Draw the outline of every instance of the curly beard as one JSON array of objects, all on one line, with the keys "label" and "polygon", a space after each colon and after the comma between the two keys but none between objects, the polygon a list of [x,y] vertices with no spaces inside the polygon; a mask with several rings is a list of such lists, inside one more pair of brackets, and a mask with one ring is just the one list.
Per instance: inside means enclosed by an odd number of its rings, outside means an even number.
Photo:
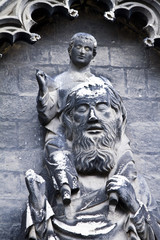
[{"label": "curly beard", "polygon": [[112,128],[108,125],[107,128],[105,123],[104,129],[104,133],[99,136],[85,136],[85,135],[84,131],[80,131],[81,127],[83,128],[82,126],[77,130],[77,134],[75,134],[75,138],[73,142],[73,151],[75,162],[75,166],[78,172],[83,174],[90,173],[108,174],[114,166],[115,164],[114,157],[115,159],[114,147],[115,145],[116,135]]}]

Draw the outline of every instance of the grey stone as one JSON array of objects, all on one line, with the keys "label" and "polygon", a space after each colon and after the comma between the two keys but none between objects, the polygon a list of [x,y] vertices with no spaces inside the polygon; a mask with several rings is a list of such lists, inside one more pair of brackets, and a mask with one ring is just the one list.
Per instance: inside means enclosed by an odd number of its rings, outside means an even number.
[{"label": "grey stone", "polygon": [[[146,60],[144,49],[143,50],[141,46],[126,46],[122,47],[112,47],[110,50],[111,62],[111,66],[117,67],[121,67],[130,68],[128,67],[137,68],[146,68],[148,67],[147,58]],[[137,54],[138,53],[140,54]]]},{"label": "grey stone", "polygon": [[147,88],[146,81],[145,70],[143,69],[132,69],[130,70],[126,70],[127,84],[127,88],[128,96],[132,97],[133,98],[142,98],[146,96]]},{"label": "grey stone", "polygon": [[[0,109],[0,115],[1,119],[11,121],[20,120],[18,121],[25,120],[37,119],[37,118],[36,114],[32,114],[35,112],[36,108],[36,96],[32,96],[32,94],[29,95],[31,96],[23,96],[23,93],[22,96],[15,96],[9,95],[11,96],[4,95],[0,95],[0,101],[2,105],[2,106]],[[27,103],[30,102],[30,105]],[[28,95],[27,93],[26,95]]]},{"label": "grey stone", "polygon": [[133,139],[131,140],[131,144],[133,151],[134,152],[138,153],[136,152],[143,153],[141,152],[148,153],[159,153],[159,148],[160,136],[159,134],[160,124],[159,122],[153,123],[155,122],[137,122],[135,123],[131,123],[129,124],[127,134],[130,139]]},{"label": "grey stone", "polygon": [[154,98],[159,98],[160,96],[160,83],[159,72],[159,68],[155,68],[157,69],[152,69],[148,70],[148,93],[149,97]]},{"label": "grey stone", "polygon": [[7,65],[3,65],[1,66],[0,73],[1,79],[5,79],[2,81],[0,81],[0,93],[7,94],[17,94],[18,92],[18,84],[17,73],[17,69],[13,63],[13,61],[10,65],[9,62]]},{"label": "grey stone", "polygon": [[37,125],[31,125],[31,122],[24,122],[23,125],[19,122],[18,126],[19,132],[19,148],[27,150],[31,149],[42,148],[42,147],[44,143],[44,131],[41,126],[40,128],[37,123]]},{"label": "grey stone", "polygon": [[18,142],[17,127],[15,123],[11,122],[2,122],[1,120],[0,127],[0,133],[1,131],[0,138],[0,149],[8,149],[17,148],[18,146]]}]

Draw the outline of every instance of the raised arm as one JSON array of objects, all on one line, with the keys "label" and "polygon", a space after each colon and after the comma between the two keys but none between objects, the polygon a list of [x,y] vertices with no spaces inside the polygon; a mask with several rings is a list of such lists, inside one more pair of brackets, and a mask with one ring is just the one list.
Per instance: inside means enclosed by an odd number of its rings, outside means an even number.
[{"label": "raised arm", "polygon": [[56,88],[49,92],[48,83],[49,76],[44,73],[43,71],[37,70],[36,74],[36,78],[39,86],[39,90],[37,98],[37,108],[39,119],[42,125],[44,126],[46,125],[56,116],[57,112],[57,90]]},{"label": "raised arm", "polygon": [[47,79],[47,75],[42,71],[38,70],[36,72],[36,77],[39,87],[39,93],[42,98],[45,94],[46,94],[48,89],[46,79]]}]

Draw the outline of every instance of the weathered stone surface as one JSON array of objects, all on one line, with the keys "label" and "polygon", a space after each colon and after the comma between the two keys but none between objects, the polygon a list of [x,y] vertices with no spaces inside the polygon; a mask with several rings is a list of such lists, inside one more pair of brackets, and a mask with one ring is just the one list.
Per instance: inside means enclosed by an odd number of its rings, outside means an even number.
[{"label": "weathered stone surface", "polygon": [[[6,171],[4,170],[11,171],[19,171],[23,169],[23,171],[27,171],[30,168],[34,169],[35,171],[40,172],[42,168],[44,158],[44,154],[43,149],[41,150],[40,151],[39,147],[38,145],[37,149],[30,149],[28,152],[28,149],[19,149],[15,150],[15,149],[11,151],[12,150],[4,150],[3,153],[1,151],[0,156],[0,171]],[[4,190],[5,192],[5,189]]]},{"label": "weathered stone surface", "polygon": [[[100,47],[97,49],[97,53],[96,58],[94,58],[91,64],[94,66],[103,66],[107,67],[105,66],[110,65],[109,54],[108,47]],[[103,54],[103,58],[102,60],[102,56]]]},{"label": "weathered stone surface", "polygon": [[127,85],[127,89],[128,95],[129,96],[133,98],[141,98],[146,96],[147,92],[146,78],[145,74],[145,70],[143,69],[129,69],[131,70],[126,70]]},{"label": "weathered stone surface", "polygon": [[157,123],[151,122],[138,122],[134,123],[130,123],[128,129],[128,136],[130,140],[131,138],[131,146],[133,150],[133,152],[140,153],[157,153],[157,155],[160,151],[159,147],[160,139],[160,133],[159,135],[160,128],[160,124],[158,121]]},{"label": "weathered stone surface", "polygon": [[[6,198],[7,199],[3,198],[5,199],[0,199],[0,223],[1,221],[0,230],[0,236],[2,240],[11,239],[16,239],[19,234],[20,224],[18,224],[21,220],[21,216],[23,212],[23,210],[22,210],[25,206],[21,201],[15,198],[10,198],[12,199]],[[17,207],[18,205],[18,209]]]},{"label": "weathered stone surface", "polygon": [[19,125],[18,130],[19,128],[19,148],[26,149],[30,150],[28,149],[34,149],[38,147],[42,147],[44,143],[44,133],[43,135],[44,130],[43,128],[35,125],[31,124],[31,122],[24,122],[23,125],[21,123],[17,124]]},{"label": "weathered stone surface", "polygon": [[6,149],[4,148],[10,149],[19,147],[18,146],[18,140],[17,127],[15,123],[13,122],[1,122],[0,125],[0,133],[1,131],[0,138],[0,149]]},{"label": "weathered stone surface", "polygon": [[[0,203],[1,208],[0,213],[0,240],[16,240],[20,227],[21,217],[24,210],[27,197],[27,192],[23,193],[25,184],[24,179],[24,173],[28,168],[32,168],[38,173],[41,171],[43,162],[43,142],[37,117],[35,101],[38,87],[35,78],[35,68],[43,70],[49,75],[54,76],[66,70],[67,68],[68,60],[63,60],[63,56],[67,56],[66,46],[68,46],[68,40],[75,32],[82,31],[89,32],[95,36],[99,45],[97,57],[99,64],[97,68],[95,63],[92,66],[93,71],[97,76],[102,75],[109,78],[116,89],[124,99],[125,105],[128,112],[128,122],[129,124],[127,134],[130,139],[138,168],[144,173],[152,192],[160,206],[159,165],[159,153],[160,131],[159,124],[160,114],[159,91],[160,68],[159,53],[152,49],[149,50],[142,47],[136,34],[113,23],[106,22],[101,16],[82,14],[76,20],[70,21],[63,16],[59,16],[51,23],[45,25],[38,30],[42,38],[39,42],[34,45],[18,42],[13,46],[4,55],[1,61],[0,70],[1,75],[0,84],[0,147],[1,151],[0,156],[0,175],[2,179],[7,171],[6,181],[8,181],[6,191],[4,184],[1,188]],[[16,187],[21,190],[15,195],[9,185],[13,186],[13,191],[17,192]],[[18,171],[19,180],[13,178]],[[103,58],[103,49],[105,49],[106,58]]]},{"label": "weathered stone surface", "polygon": [[4,79],[2,80],[0,86],[1,84],[0,93],[3,94],[1,93],[6,94],[17,94],[18,92],[18,86],[17,71],[17,67],[16,69],[13,63],[11,64],[7,63],[9,64],[7,64],[0,68],[0,73],[1,79]]},{"label": "weathered stone surface", "polygon": [[[36,110],[36,96],[32,96],[32,93],[31,96],[18,96],[8,95],[10,96],[4,95],[6,96],[2,95],[0,97],[0,101],[3,106],[4,107],[0,108],[0,115],[1,119],[7,120],[9,121],[13,121],[17,120],[21,121],[22,120],[26,120],[37,119]],[[27,103],[30,102],[30,105]],[[36,114],[33,114],[34,113]]]},{"label": "weathered stone surface", "polygon": [[[144,50],[145,49],[140,46],[126,46],[122,47],[112,47],[110,50],[111,62],[111,66],[118,67],[123,67],[140,68],[146,68],[148,65],[146,55]],[[129,53],[131,54],[128,54]],[[137,54],[138,53],[140,54]]]},{"label": "weathered stone surface", "polygon": [[[62,46],[56,45],[58,46],[51,46],[49,50],[50,58],[48,58],[48,60],[50,59],[51,64],[68,64],[69,62],[69,57],[68,55],[67,46]],[[57,55],[58,52],[58,57]]]},{"label": "weathered stone surface", "polygon": [[[159,121],[160,112],[159,105],[158,101],[149,99],[147,98],[143,98],[141,99],[124,99],[125,106],[127,110],[128,120],[129,123],[138,122],[144,123],[145,122]],[[134,112],[133,110],[134,108]]]},{"label": "weathered stone surface", "polygon": [[159,73],[159,69],[155,68],[156,69],[152,69],[148,70],[148,93],[149,97],[153,98],[157,97],[158,99],[160,96],[160,82]]}]

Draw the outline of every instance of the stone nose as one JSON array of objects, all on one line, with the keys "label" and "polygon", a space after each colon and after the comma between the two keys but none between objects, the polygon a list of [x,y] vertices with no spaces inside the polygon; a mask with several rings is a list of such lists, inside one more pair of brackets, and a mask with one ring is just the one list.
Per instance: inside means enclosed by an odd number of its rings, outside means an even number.
[{"label": "stone nose", "polygon": [[97,117],[94,109],[91,109],[89,113],[89,116],[88,121],[97,121],[99,119]]},{"label": "stone nose", "polygon": [[85,52],[85,51],[84,47],[81,47],[80,52],[84,54]]}]

